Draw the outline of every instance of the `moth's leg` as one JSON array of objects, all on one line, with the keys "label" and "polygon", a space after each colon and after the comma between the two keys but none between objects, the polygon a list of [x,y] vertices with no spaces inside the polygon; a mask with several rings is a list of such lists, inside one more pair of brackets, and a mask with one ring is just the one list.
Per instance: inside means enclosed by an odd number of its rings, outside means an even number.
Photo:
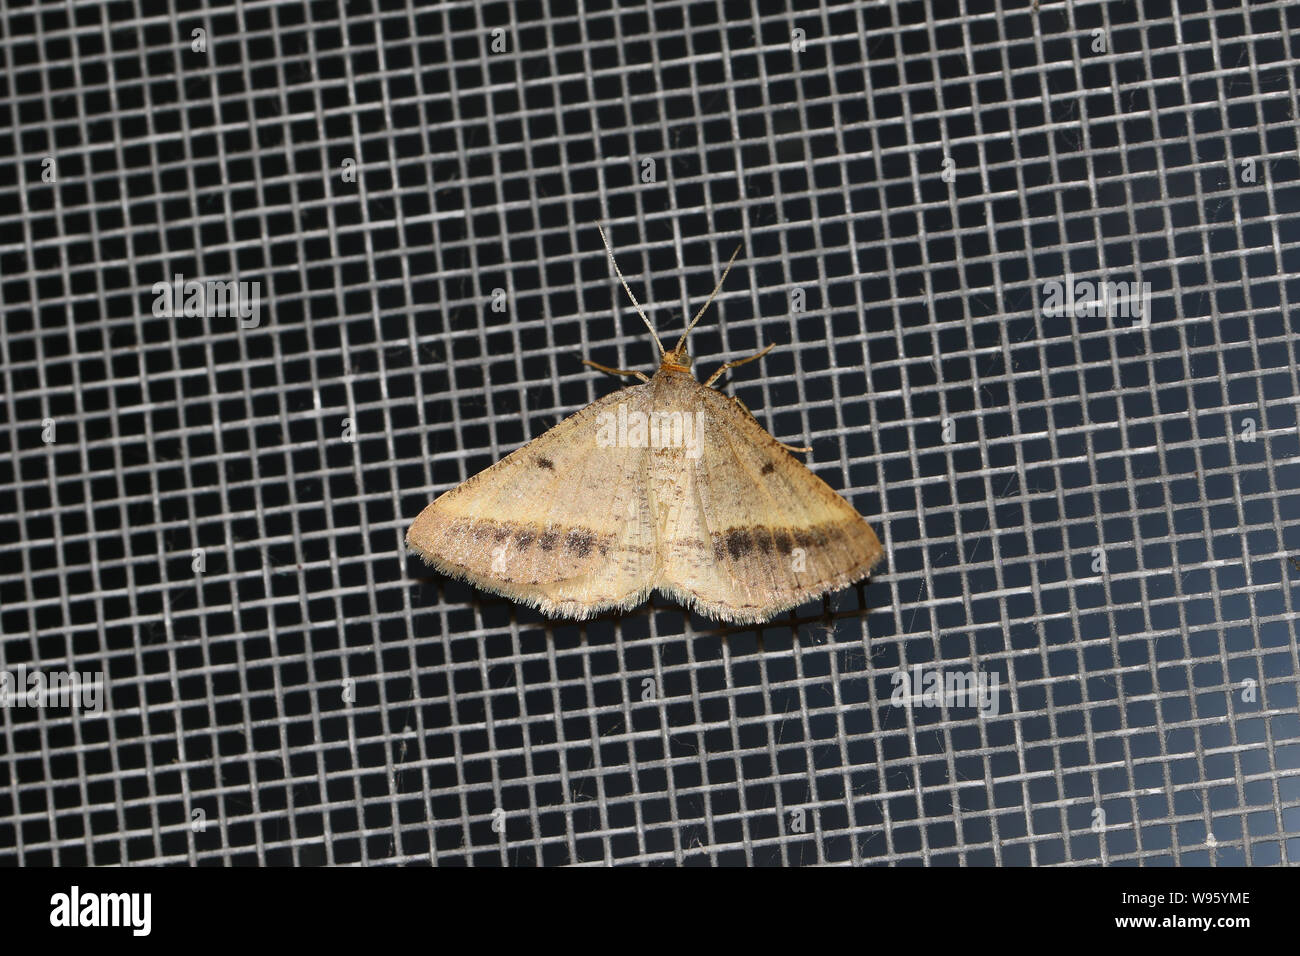
[{"label": "moth's leg", "polygon": [[[810,447],[800,446],[793,446],[777,440],[778,445],[790,452],[808,453],[814,450]],[[733,401],[752,418],[754,417],[752,413],[744,403],[737,396],[730,396]]]},{"label": "moth's leg", "polygon": [[757,353],[742,359],[732,361],[725,363],[710,376],[703,384],[707,388],[723,374],[728,370],[758,359],[763,357],[775,347],[775,343],[772,343]]},{"label": "moth's leg", "polygon": [[625,370],[612,368],[584,358],[581,363],[590,366],[604,372],[618,376],[634,376],[645,382],[649,382],[650,378],[638,370]]}]

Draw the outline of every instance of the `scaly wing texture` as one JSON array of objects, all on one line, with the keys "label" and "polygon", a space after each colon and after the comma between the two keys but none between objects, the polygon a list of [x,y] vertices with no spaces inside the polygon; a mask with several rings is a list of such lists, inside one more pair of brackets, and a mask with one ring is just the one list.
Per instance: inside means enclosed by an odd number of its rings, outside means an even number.
[{"label": "scaly wing texture", "polygon": [[439,571],[536,608],[549,615],[584,619],[609,608],[629,608],[642,602],[652,589],[656,564],[654,531],[646,505],[646,448],[599,446],[599,417],[603,411],[616,415],[621,401],[629,412],[644,411],[650,402],[650,385],[624,388],[589,405],[487,469],[440,496],[420,513],[407,532],[407,546]]},{"label": "scaly wing texture", "polygon": [[[850,504],[784,450],[737,401],[693,381],[678,386],[685,391],[698,390],[698,397],[668,397],[668,402],[704,409],[704,434],[699,457],[682,456],[687,466],[676,516],[660,523],[659,550],[664,562],[657,588],[707,616],[738,623],[757,623],[817,596],[849,586],[866,577],[883,553],[874,531]],[[652,462],[650,488],[662,487]]]}]

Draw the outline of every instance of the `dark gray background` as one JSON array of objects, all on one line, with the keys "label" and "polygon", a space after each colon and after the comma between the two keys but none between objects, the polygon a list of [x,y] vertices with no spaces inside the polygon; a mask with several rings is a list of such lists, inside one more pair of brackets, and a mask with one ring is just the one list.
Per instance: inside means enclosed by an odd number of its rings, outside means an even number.
[{"label": "dark gray background", "polygon": [[[1287,3],[853,3],[755,9],[751,4],[374,3],[7,3],[0,27],[0,217],[0,653],[4,666],[104,671],[111,702],[104,716],[18,709],[0,712],[0,861],[12,863],[583,863],[1280,864],[1300,859],[1300,729],[1295,614],[1300,548],[1297,326],[1290,295],[1300,295],[1296,8]],[[888,552],[873,580],[754,629],[717,626],[658,598],[625,616],[563,624],[433,574],[402,554],[403,530],[427,501],[619,383],[580,366],[581,358],[648,369],[654,348],[611,277],[593,222],[607,223],[623,269],[667,338],[702,299],[738,239],[745,249],[720,301],[691,339],[701,369],[776,341],[778,349],[725,382],[782,441],[812,444],[809,465],[873,522]],[[262,323],[152,317],[150,285],[173,274],[262,282]],[[1152,283],[1151,325],[1041,314],[1042,283],[1072,275]],[[896,667],[915,664],[999,675],[1001,712],[890,706]],[[791,288],[806,290],[807,312],[791,314]],[[191,571],[192,548],[207,549],[207,571]],[[190,50],[193,29],[207,30],[208,52]]]}]

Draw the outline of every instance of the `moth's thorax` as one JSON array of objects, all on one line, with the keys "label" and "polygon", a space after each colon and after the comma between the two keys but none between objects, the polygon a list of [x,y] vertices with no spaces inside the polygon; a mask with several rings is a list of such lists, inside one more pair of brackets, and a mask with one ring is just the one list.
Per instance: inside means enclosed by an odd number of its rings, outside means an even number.
[{"label": "moth's thorax", "polygon": [[660,371],[664,372],[689,374],[693,378],[693,373],[691,369],[692,357],[682,348],[663,353],[661,362]]}]

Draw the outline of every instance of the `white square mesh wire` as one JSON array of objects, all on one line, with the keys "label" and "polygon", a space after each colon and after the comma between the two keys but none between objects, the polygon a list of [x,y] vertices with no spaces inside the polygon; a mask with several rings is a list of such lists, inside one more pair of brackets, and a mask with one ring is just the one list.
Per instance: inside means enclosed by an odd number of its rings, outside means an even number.
[{"label": "white square mesh wire", "polygon": [[[0,709],[0,861],[10,863],[676,863],[1277,864],[1300,860],[1300,730],[1295,610],[1300,548],[1297,327],[1290,296],[1300,277],[1296,6],[1284,2],[960,4],[828,2],[763,13],[746,3],[95,3],[7,3],[0,18],[0,374],[0,664],[103,675],[103,713],[53,706]],[[783,441],[812,444],[811,466],[873,521],[888,552],[873,581],[755,629],[717,627],[660,598],[622,617],[558,624],[425,571],[401,553],[404,527],[428,500],[615,386],[578,359],[645,368],[652,348],[610,277],[593,222],[609,222],[620,262],[666,335],[703,296],[738,237],[746,251],[692,348],[703,369],[773,340],[779,349],[725,384]],[[260,319],[154,316],[152,284],[174,277],[261,282]],[[1044,285],[1067,277],[1151,283],[1149,321],[1045,314]],[[891,702],[900,668],[998,678],[997,710]]]}]

